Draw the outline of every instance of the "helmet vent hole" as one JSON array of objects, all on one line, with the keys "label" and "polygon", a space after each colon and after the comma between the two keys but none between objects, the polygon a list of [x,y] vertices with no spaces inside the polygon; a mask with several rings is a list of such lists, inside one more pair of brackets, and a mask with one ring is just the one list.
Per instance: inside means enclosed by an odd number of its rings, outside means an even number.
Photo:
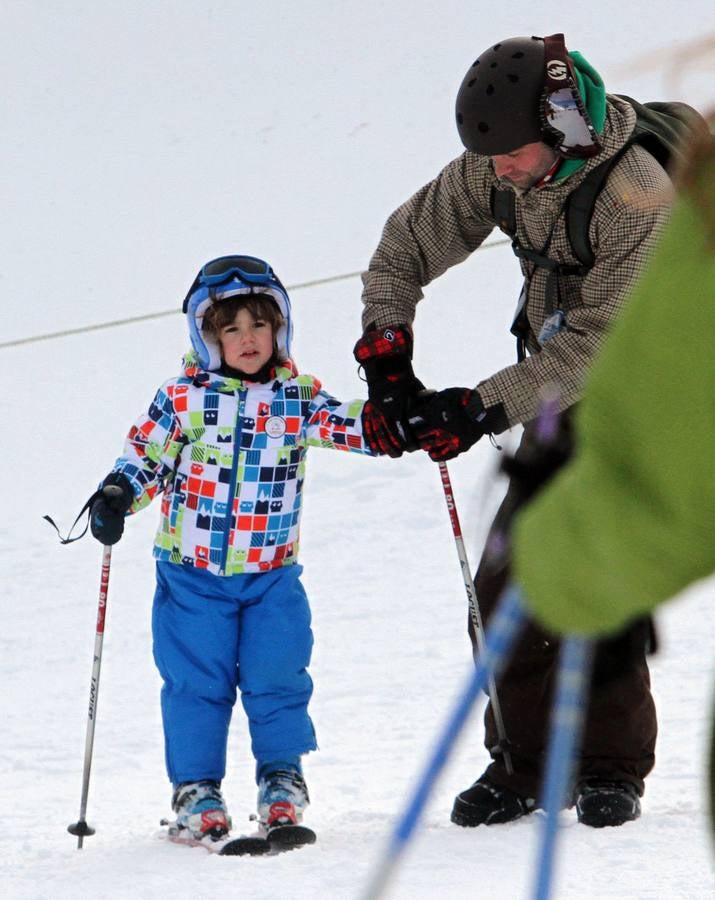
[{"label": "helmet vent hole", "polygon": [[480,60],[478,59],[472,64],[472,69],[480,64]]},{"label": "helmet vent hole", "polygon": [[498,63],[496,62],[492,62],[489,67],[493,69],[498,67]]},{"label": "helmet vent hole", "polygon": [[486,89],[486,93],[489,97],[490,96],[494,94],[495,90],[494,86],[491,84],[489,84]]},{"label": "helmet vent hole", "polygon": [[457,113],[456,118],[457,122],[459,125],[463,124],[463,116],[461,113]]},{"label": "helmet vent hole", "polygon": [[496,45],[494,45],[493,50],[496,51],[500,49],[502,45],[500,43]]},{"label": "helmet vent hole", "polygon": [[477,79],[471,79],[468,83],[467,87],[471,88],[474,84],[476,80]]},{"label": "helmet vent hole", "polygon": [[515,83],[519,81],[519,76],[515,74],[508,74],[507,76],[508,80],[512,83]]},{"label": "helmet vent hole", "polygon": [[515,52],[512,56],[513,59],[520,59],[524,57],[524,53],[521,51],[517,51],[519,52]]},{"label": "helmet vent hole", "polygon": [[484,134],[488,132],[489,130],[489,126],[484,122],[479,122],[477,127],[480,132],[480,133]]}]

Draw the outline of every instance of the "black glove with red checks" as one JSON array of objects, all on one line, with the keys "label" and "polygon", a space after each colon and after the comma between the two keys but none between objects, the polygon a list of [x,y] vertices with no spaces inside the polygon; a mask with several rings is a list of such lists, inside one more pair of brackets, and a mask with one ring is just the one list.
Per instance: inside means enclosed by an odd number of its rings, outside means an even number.
[{"label": "black glove with red checks", "polygon": [[476,391],[466,388],[450,388],[439,392],[425,395],[422,401],[413,410],[410,420],[411,426],[421,448],[427,451],[434,461],[446,461],[467,450],[485,434],[499,433],[509,426],[501,405],[486,409]]},{"label": "black glove with red checks", "polygon": [[365,405],[362,416],[363,429],[366,440],[373,450],[397,458],[405,451],[412,452],[420,447],[409,428],[409,413],[419,391],[423,390],[423,385],[414,375],[412,363],[413,338],[407,325],[368,330],[354,347],[354,357],[363,368],[368,388],[369,401]]}]

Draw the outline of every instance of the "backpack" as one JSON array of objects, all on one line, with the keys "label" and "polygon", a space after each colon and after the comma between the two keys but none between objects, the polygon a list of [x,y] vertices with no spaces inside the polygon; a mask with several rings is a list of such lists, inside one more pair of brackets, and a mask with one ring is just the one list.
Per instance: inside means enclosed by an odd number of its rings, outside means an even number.
[{"label": "backpack", "polygon": [[[590,171],[579,185],[567,198],[563,209],[566,219],[566,235],[579,265],[561,263],[529,247],[522,247],[516,235],[516,204],[514,191],[492,187],[491,198],[491,210],[498,227],[511,238],[514,254],[550,271],[548,295],[558,294],[558,275],[586,275],[593,266],[595,258],[588,233],[596,201],[612,170],[629,148],[636,144],[644,148],[667,170],[672,170],[683,157],[685,148],[690,138],[708,127],[701,115],[688,104],[675,101],[659,103],[641,103],[623,94],[616,94],[620,99],[630,104],[636,112],[636,124],[626,144],[616,153]],[[525,357],[525,296],[523,292],[511,330],[517,339],[517,355],[520,360]],[[552,296],[547,298],[547,314],[557,312],[558,301]]]}]

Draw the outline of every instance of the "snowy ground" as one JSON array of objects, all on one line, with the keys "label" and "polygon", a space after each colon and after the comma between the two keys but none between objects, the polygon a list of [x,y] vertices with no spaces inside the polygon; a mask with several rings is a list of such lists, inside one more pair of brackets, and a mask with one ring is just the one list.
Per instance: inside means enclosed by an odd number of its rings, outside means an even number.
[{"label": "snowy ground", "polygon": [[[2,350],[5,377],[0,416],[5,425],[6,515],[0,534],[3,812],[0,887],[9,900],[149,897],[358,898],[469,668],[465,599],[437,469],[421,454],[391,462],[312,450],[303,531],[305,579],[314,610],[314,717],[321,750],[305,762],[313,800],[308,820],[320,834],[316,847],[273,859],[229,860],[159,842],[157,821],[170,811],[149,628],[153,572],[150,550],[157,509],[133,519],[114,555],[88,819],[98,830],[79,853],[65,828],[77,815],[101,552],[91,539],[61,548],[40,516],[51,512],[66,527],[120,450],[125,430],[162,380],[174,373],[186,342],[182,317],[178,316]],[[452,99],[465,68],[484,44],[511,34],[563,30],[607,76],[635,54],[701,35],[714,24],[704,2],[686,20],[667,2],[602,4],[596,16],[548,1],[535,14],[526,3],[488,11],[456,2],[364,2],[355,10],[317,0],[290,4],[61,2],[46,6],[5,0],[0,40],[6,131],[0,151],[4,202],[0,280],[7,308],[2,341],[176,307],[200,260],[232,249],[266,255],[289,285],[364,267],[387,212],[460,151],[452,124]],[[706,730],[712,695],[715,580],[697,586],[659,614],[662,649],[652,666],[660,723],[657,766],[648,783],[641,821],[614,831],[589,831],[565,815],[556,897],[699,900],[715,893],[704,793]],[[390,894],[394,898],[528,897],[540,827],[539,816],[495,829],[462,830],[448,824],[452,797],[483,770],[481,707],[454,753]],[[417,373],[433,387],[472,382],[512,360],[508,326],[519,275],[506,247],[487,249],[432,287],[417,321]],[[296,359],[343,399],[363,394],[349,353],[359,329],[359,281],[295,291]],[[496,451],[485,442],[450,466],[472,562],[495,502]],[[236,710],[225,790],[239,827],[254,807],[252,767],[241,709]],[[614,87],[646,98],[674,95],[660,72],[622,74]],[[679,83],[676,96],[702,103],[707,97],[696,78]]]}]

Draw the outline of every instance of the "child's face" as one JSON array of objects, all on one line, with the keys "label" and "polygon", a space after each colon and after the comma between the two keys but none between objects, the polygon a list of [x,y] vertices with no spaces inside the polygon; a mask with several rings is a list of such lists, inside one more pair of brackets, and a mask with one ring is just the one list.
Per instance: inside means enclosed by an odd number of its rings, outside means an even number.
[{"label": "child's face", "polygon": [[245,308],[239,310],[231,323],[221,328],[218,336],[223,360],[226,364],[247,374],[255,374],[267,363],[273,352],[273,333],[271,325],[264,319],[255,319]]}]

